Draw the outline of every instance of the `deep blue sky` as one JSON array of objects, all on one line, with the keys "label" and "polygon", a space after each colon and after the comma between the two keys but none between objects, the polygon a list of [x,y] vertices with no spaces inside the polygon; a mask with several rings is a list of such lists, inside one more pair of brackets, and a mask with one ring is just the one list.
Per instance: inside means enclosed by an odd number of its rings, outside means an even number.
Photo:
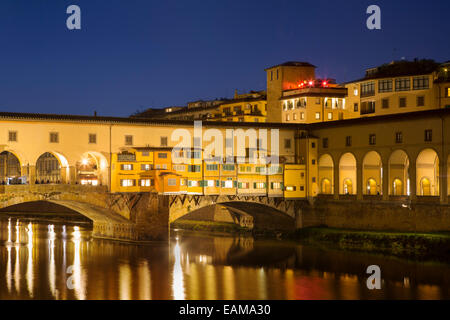
[{"label": "deep blue sky", "polygon": [[[317,76],[332,77],[341,82],[352,80],[362,76],[365,68],[378,65],[395,59],[432,58],[438,61],[450,61],[450,1],[396,0],[376,1],[355,0],[267,1],[185,0],[181,1],[101,0],[0,0],[0,111],[52,113],[91,114],[96,110],[99,115],[126,116],[141,108],[180,105],[193,100],[232,96],[235,88],[241,91],[265,89],[265,67],[291,60],[308,61],[318,66]],[[82,31],[69,31],[66,27],[66,8],[71,4],[80,5],[82,12]],[[380,5],[382,12],[382,31],[369,31],[366,27],[366,8],[371,4]]]}]

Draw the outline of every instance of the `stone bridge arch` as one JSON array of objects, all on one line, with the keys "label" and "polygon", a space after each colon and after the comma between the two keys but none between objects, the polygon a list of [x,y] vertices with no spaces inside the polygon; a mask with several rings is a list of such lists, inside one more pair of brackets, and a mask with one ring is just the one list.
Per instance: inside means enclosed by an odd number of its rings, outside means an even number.
[{"label": "stone bridge arch", "polygon": [[93,222],[93,236],[103,238],[110,238],[128,240],[138,240],[140,235],[136,232],[135,215],[133,211],[133,195],[129,196],[108,193],[106,187],[98,187],[74,185],[13,185],[9,186],[3,185],[0,188],[0,209],[29,202],[40,201],[50,202],[67,208],[73,210],[89,219]]},{"label": "stone bridge arch", "polygon": [[307,200],[289,200],[277,197],[268,197],[264,195],[260,196],[246,195],[208,195],[204,196],[198,195],[185,195],[173,195],[169,196],[169,223],[171,223],[178,219],[183,217],[188,214],[203,208],[215,205],[220,205],[233,209],[231,210],[246,211],[239,204],[250,203],[276,210],[273,212],[279,212],[287,218],[288,218],[294,228],[297,217],[302,214],[302,208],[307,204]]}]

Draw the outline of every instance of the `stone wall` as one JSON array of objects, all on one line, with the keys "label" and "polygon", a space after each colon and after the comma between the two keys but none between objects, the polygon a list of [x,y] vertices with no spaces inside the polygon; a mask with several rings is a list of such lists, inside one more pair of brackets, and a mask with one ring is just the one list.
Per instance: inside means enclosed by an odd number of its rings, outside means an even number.
[{"label": "stone wall", "polygon": [[297,225],[299,227],[324,226],[336,228],[340,228],[370,230],[385,230],[409,232],[427,232],[450,231],[450,205],[444,205],[433,203],[420,202],[415,203],[378,201],[359,201],[343,200],[317,199],[314,204],[304,208],[298,218]]}]

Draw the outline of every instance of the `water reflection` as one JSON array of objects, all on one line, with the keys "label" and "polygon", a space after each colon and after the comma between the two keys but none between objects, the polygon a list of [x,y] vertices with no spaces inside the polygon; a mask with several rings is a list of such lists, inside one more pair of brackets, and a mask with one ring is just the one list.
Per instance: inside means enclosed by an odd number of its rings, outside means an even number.
[{"label": "water reflection", "polygon": [[[92,239],[89,229],[67,224],[44,224],[16,218],[0,221],[0,299],[230,299],[450,299],[450,265],[443,263],[423,263],[363,254],[321,250],[311,247],[274,241],[262,241],[239,237],[216,237],[179,233],[168,243],[155,243],[142,246]],[[382,271],[383,289],[371,291],[366,288],[366,267],[372,264],[380,265]]]},{"label": "water reflection", "polygon": [[173,268],[173,273],[172,271],[173,277],[172,287],[173,293],[173,298],[176,300],[184,300],[185,298],[184,285],[183,272],[181,264],[181,251],[178,239],[176,239],[176,243],[174,249],[174,256],[175,260]]},{"label": "water reflection", "polygon": [[33,226],[31,222],[30,222],[27,227],[26,229],[28,241],[27,246],[28,252],[26,277],[27,287],[29,294],[30,298],[33,298],[34,293],[33,292],[33,280],[34,282],[33,273]]}]

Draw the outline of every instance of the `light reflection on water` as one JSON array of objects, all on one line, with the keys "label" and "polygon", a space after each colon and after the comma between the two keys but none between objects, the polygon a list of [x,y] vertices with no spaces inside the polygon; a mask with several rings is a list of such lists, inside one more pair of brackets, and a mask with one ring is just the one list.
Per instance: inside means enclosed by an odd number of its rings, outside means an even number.
[{"label": "light reflection on water", "polygon": [[[450,265],[442,263],[422,263],[365,254],[321,250],[316,248],[283,242],[254,240],[250,238],[196,235],[180,233],[173,237],[170,243],[156,243],[142,246],[110,241],[91,239],[90,229],[71,225],[34,223],[24,219],[18,219],[0,220],[0,299],[212,299],[450,299]],[[381,266],[383,281],[383,290],[367,290],[365,269],[372,264]]]}]

